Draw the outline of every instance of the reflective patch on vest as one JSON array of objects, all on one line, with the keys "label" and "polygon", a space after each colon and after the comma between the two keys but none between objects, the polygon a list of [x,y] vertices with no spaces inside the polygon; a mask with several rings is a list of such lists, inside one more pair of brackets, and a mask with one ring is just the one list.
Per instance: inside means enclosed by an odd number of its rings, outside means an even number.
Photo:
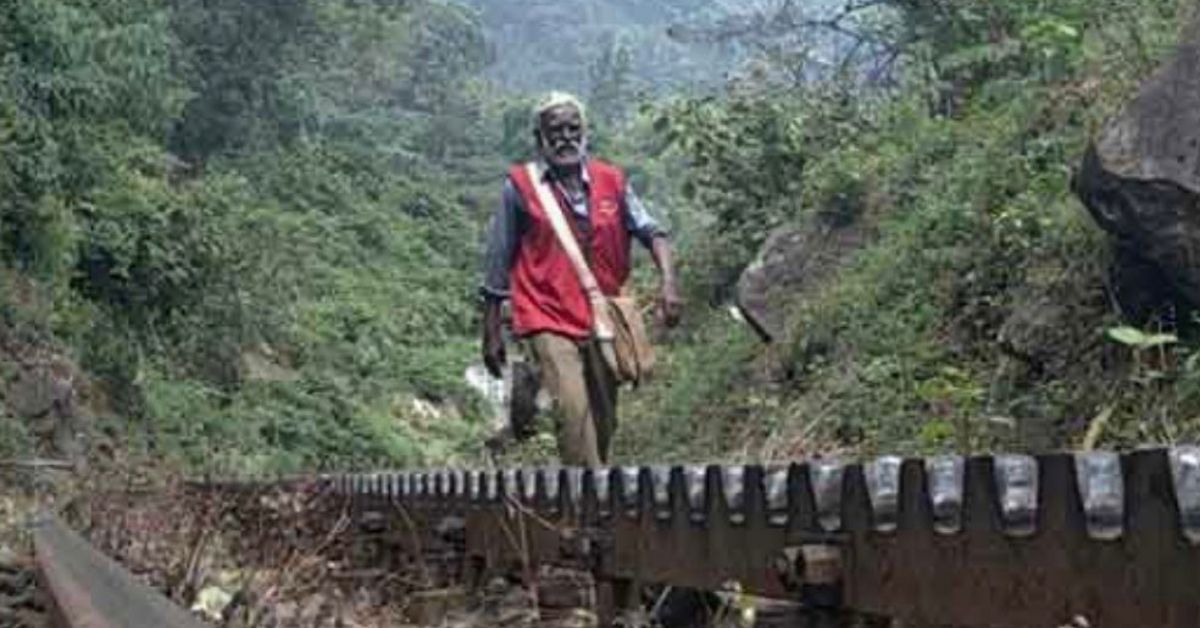
[{"label": "reflective patch on vest", "polygon": [[619,207],[617,201],[612,198],[604,198],[599,200],[598,205],[598,211],[600,214],[608,216],[617,213]]}]

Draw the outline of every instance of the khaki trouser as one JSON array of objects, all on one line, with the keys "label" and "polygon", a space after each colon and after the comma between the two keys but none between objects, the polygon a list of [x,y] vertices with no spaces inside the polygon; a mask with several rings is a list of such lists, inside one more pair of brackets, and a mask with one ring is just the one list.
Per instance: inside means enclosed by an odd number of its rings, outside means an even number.
[{"label": "khaki trouser", "polygon": [[611,440],[617,424],[616,412],[618,383],[596,345],[590,342],[581,343],[553,333],[541,333],[529,337],[529,344],[540,369],[542,385],[556,402],[557,442],[560,459],[563,465],[597,467],[608,463]]}]

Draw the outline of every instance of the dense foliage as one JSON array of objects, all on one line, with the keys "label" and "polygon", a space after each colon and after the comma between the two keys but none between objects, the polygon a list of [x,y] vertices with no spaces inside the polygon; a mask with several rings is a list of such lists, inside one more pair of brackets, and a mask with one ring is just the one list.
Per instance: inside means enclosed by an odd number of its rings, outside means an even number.
[{"label": "dense foliage", "polygon": [[730,455],[775,456],[844,449],[857,453],[1078,446],[1090,425],[1094,442],[1122,445],[1169,441],[1195,433],[1196,374],[1189,346],[1126,346],[1105,333],[1121,324],[1105,288],[1108,246],[1070,190],[1071,173],[1093,133],[1173,45],[1190,8],[1173,0],[1137,2],[909,2],[875,2],[846,24],[888,58],[894,57],[893,82],[872,83],[859,74],[768,88],[740,85],[721,97],[678,100],[656,113],[661,134],[689,161],[680,189],[710,219],[693,233],[686,270],[693,302],[725,304],[739,273],[775,224],[810,224],[857,230],[861,236],[833,277],[796,295],[790,339],[769,350],[733,326],[721,308],[694,320],[693,339],[670,354],[672,378],[637,405],[636,431],[625,434],[627,451],[678,458]]},{"label": "dense foliage", "polygon": [[[5,310],[9,323],[73,346],[86,369],[99,377],[115,437],[196,463],[254,468],[446,458],[471,441],[473,402],[459,384],[471,336],[475,225],[452,190],[450,160],[478,151],[470,118],[482,107],[474,81],[483,57],[479,26],[467,11],[438,3],[362,3],[337,0],[289,3],[36,1],[4,4],[0,12],[0,221],[5,266],[32,279],[52,305],[38,313],[9,298]],[[418,399],[451,414],[424,426]]]},{"label": "dense foliage", "polygon": [[[1104,290],[1109,248],[1070,193],[1070,174],[1089,138],[1170,48],[1188,7],[1176,0],[761,2],[748,7],[711,0],[546,2],[403,0],[208,0],[24,0],[0,4],[0,349],[21,342],[58,348],[90,375],[99,442],[228,470],[464,461],[483,446],[485,409],[461,378],[475,356],[479,240],[505,162],[529,154],[528,92],[566,86],[591,100],[596,150],[626,166],[643,197],[673,230],[690,304],[685,329],[664,335],[662,379],[626,398],[618,453],[624,457],[777,456],[842,449],[858,452],[1073,445],[1085,428],[1117,445],[1193,435],[1200,374],[1189,339],[1104,333],[1121,324]],[[774,227],[814,224],[856,233],[831,277],[795,295],[789,339],[766,348],[727,313],[737,278]],[[33,440],[8,411],[0,419],[0,440],[26,448]],[[638,283],[653,281],[642,263]]]}]

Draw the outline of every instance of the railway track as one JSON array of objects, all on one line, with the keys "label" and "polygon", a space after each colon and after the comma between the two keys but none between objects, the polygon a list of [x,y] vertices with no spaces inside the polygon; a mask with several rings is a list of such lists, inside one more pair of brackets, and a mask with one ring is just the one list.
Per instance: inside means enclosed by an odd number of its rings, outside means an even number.
[{"label": "railway track", "polygon": [[49,605],[49,624],[58,628],[202,628],[206,625],[156,591],[138,581],[126,570],[110,558],[100,553],[85,540],[55,517],[44,517],[34,524],[33,533],[38,574]]},{"label": "railway track", "polygon": [[1070,625],[1116,628],[1195,628],[1200,620],[1200,448],[1183,447],[1118,454],[1102,452],[1032,456],[939,457],[926,459],[883,458],[860,465],[821,461],[776,466],[622,467],[611,469],[533,469],[469,472],[454,470],[328,476],[322,479],[351,500],[360,523],[380,541],[380,552],[417,556],[432,535],[461,531],[470,568],[479,573],[528,570],[529,565],[563,563],[587,566],[600,584],[602,618],[615,617],[638,584],[655,583],[713,591],[732,588],[755,595],[803,602],[813,625],[839,625],[869,617],[901,619],[906,625],[984,628],[1053,628]]},{"label": "railway track", "polygon": [[[263,481],[195,483],[196,490],[255,497],[267,492],[318,490],[353,513],[358,554],[377,568],[398,569],[429,557],[432,548],[454,547],[457,577],[480,584],[493,574],[514,574],[532,584],[539,566],[563,566],[592,573],[602,625],[627,615],[642,584],[657,584],[708,591],[731,591],[798,603],[801,610],[787,625],[864,626],[955,626],[969,628],[1056,628],[1066,626],[1117,628],[1195,628],[1200,618],[1200,448],[1182,447],[1137,452],[880,459],[861,464],[815,461],[782,465],[506,469],[495,471],[439,470],[342,474]],[[203,625],[145,590],[61,524],[50,520],[35,531],[39,564],[64,626],[196,626]]]}]

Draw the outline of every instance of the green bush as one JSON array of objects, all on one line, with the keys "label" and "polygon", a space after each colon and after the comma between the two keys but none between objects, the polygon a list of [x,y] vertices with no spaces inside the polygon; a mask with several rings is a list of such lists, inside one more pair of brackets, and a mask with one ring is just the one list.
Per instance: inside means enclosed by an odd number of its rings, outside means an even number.
[{"label": "green bush", "polygon": [[[125,420],[124,444],[200,466],[257,471],[334,465],[401,464],[462,455],[474,446],[480,408],[460,378],[474,351],[475,224],[453,192],[458,175],[446,165],[463,155],[491,154],[464,139],[482,97],[469,89],[483,60],[480,27],[461,8],[430,2],[396,4],[317,0],[268,7],[239,2],[195,3],[152,0],[46,2],[37,0],[0,7],[0,261],[49,293],[54,306],[27,321],[28,305],[5,300],[12,319],[70,345]],[[427,400],[447,415],[442,425],[411,415],[411,399]]]},{"label": "green bush", "polygon": [[[699,214],[712,218],[688,246],[681,266],[694,274],[692,294],[724,308],[738,273],[772,225],[820,218],[830,225],[854,224],[868,236],[834,278],[797,296],[789,345],[710,352],[692,343],[714,343],[731,323],[721,312],[701,316],[691,338],[670,351],[671,391],[680,390],[699,407],[662,390],[634,408],[637,418],[671,434],[693,427],[688,446],[671,437],[636,449],[646,459],[686,450],[758,454],[847,449],[861,453],[1053,447],[1076,444],[1087,419],[1107,407],[1115,410],[1112,444],[1164,439],[1169,430],[1127,429],[1148,413],[1165,417],[1178,433],[1194,423],[1185,401],[1191,389],[1171,376],[1149,387],[1127,384],[1127,356],[1112,355],[1101,334],[1115,319],[1103,294],[1107,247],[1070,190],[1071,164],[1077,163],[1091,134],[1170,48],[1183,4],[1166,0],[1140,3],[964,2],[940,12],[904,4],[880,32],[907,42],[903,82],[886,95],[843,83],[801,86],[788,93],[775,89],[734,91],[725,97],[678,101],[662,109],[659,132],[679,146],[691,165],[683,183]],[[1012,333],[1045,334],[1047,357],[1014,355]],[[773,379],[755,373],[777,361]],[[677,418],[678,405],[694,413]]]}]

